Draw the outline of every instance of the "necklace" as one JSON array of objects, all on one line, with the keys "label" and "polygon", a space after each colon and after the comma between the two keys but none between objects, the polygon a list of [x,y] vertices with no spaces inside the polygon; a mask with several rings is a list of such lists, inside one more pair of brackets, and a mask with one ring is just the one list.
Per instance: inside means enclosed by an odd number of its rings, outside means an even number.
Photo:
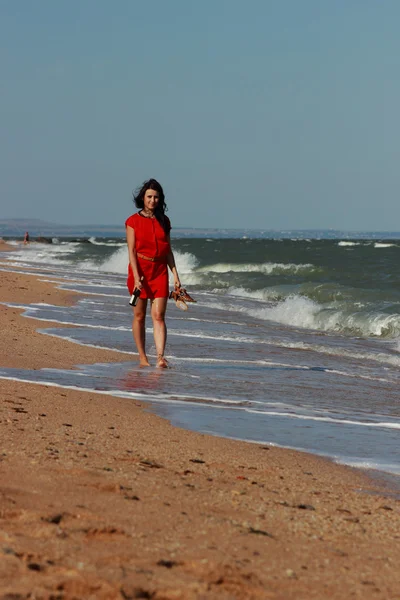
[{"label": "necklace", "polygon": [[147,218],[154,218],[154,213],[152,212],[148,212],[142,209],[141,212],[141,214]]}]

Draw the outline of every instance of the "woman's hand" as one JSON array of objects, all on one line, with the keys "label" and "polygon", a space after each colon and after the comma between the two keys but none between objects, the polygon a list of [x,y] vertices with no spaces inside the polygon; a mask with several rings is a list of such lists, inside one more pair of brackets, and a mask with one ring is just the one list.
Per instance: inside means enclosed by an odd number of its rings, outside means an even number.
[{"label": "woman's hand", "polygon": [[143,277],[139,277],[139,275],[137,276],[135,276],[134,281],[135,289],[137,289],[141,290],[143,288],[143,284],[142,283]]},{"label": "woman's hand", "polygon": [[176,277],[175,276],[174,281],[175,288],[179,288],[181,287],[181,283],[178,277]]}]

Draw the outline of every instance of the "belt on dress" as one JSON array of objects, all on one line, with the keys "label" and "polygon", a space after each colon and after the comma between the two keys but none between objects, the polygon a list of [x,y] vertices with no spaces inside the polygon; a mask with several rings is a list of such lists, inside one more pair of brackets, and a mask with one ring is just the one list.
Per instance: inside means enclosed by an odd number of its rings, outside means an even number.
[{"label": "belt on dress", "polygon": [[137,252],[137,257],[153,262],[166,262],[166,258],[165,256],[157,257],[149,257]]}]

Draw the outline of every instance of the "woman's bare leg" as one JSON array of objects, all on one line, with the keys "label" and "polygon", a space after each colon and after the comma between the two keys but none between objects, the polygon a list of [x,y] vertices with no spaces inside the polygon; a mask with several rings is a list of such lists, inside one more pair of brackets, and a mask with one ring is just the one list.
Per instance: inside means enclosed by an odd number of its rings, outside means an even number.
[{"label": "woman's bare leg", "polygon": [[147,299],[139,299],[136,306],[133,308],[134,316],[132,326],[133,335],[139,355],[140,365],[143,366],[150,366],[147,357],[145,349],[145,323],[147,304]]},{"label": "woman's bare leg", "polygon": [[154,338],[157,355],[157,367],[165,368],[168,366],[164,356],[167,334],[167,330],[165,322],[165,316],[167,304],[167,298],[157,298],[152,301],[151,312],[153,323]]}]

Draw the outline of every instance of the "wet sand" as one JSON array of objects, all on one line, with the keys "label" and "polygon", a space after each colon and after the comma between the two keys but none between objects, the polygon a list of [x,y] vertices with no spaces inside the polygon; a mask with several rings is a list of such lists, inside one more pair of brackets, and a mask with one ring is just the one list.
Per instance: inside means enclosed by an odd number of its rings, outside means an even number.
[{"label": "wet sand", "polygon": [[[400,598],[400,501],[385,492],[384,483],[367,477],[363,472],[337,465],[305,453],[212,437],[175,428],[150,412],[152,408],[139,402],[94,393],[2,380],[0,414],[0,599],[86,599],[150,598],[155,599],[295,599]],[[1,366],[30,368],[53,367],[71,368],[80,363],[135,361],[137,356],[87,348],[35,332],[47,324],[19,316],[21,310],[0,305],[1,348],[0,361]],[[0,302],[44,302],[69,305],[78,297],[28,275],[1,272]],[[149,369],[149,378],[162,376],[162,370]]]}]

